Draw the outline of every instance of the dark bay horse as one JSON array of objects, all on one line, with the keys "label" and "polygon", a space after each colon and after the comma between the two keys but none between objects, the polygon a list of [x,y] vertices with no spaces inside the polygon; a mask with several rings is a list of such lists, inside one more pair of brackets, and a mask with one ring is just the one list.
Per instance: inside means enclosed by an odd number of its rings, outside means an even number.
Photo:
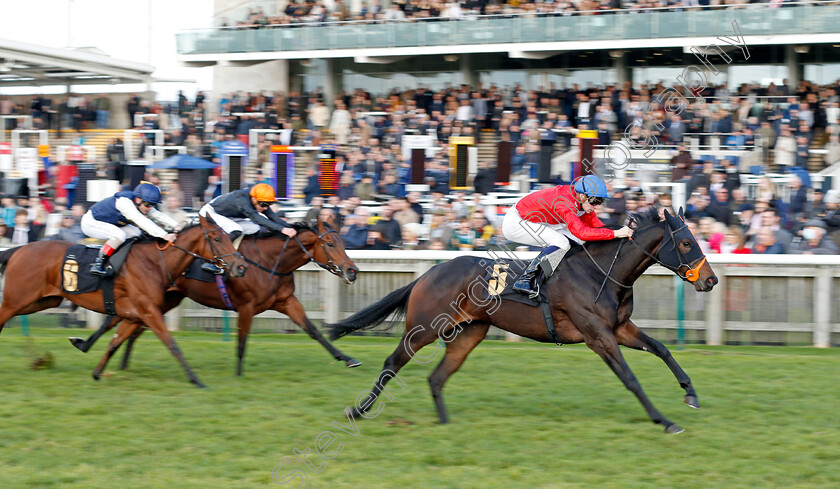
[{"label": "dark bay horse", "polygon": [[[178,277],[197,256],[212,260],[238,277],[244,275],[247,267],[242,256],[233,247],[227,233],[206,218],[200,218],[199,224],[184,229],[173,244],[161,248],[159,242],[139,242],[134,244],[114,281],[115,307],[118,317],[148,326],[167,346],[183,367],[192,383],[204,387],[193,373],[176,343],[167,329],[161,311],[164,301],[164,293],[169,287],[174,277]],[[14,316],[29,314],[59,305],[63,297],[84,308],[105,314],[102,291],[77,294],[63,292],[62,282],[66,277],[62,269],[63,258],[71,243],[59,241],[40,241],[0,253],[0,271],[5,271],[5,282],[3,300],[0,309],[0,332],[8,320]]]},{"label": "dark bay horse", "polygon": [[[693,284],[697,291],[710,291],[718,281],[681,215],[675,218],[666,212],[662,222],[656,210],[647,213],[635,216],[637,229],[629,244],[625,239],[594,242],[572,248],[546,283],[554,325],[559,343],[584,343],[601,357],[642,404],[653,422],[664,425],[667,433],[680,433],[683,429],[664,417],[648,399],[622,355],[618,345],[651,352],[665,361],[686,393],[685,401],[690,407],[699,408],[697,396],[689,378],[664,346],[640,330],[630,319],[633,307],[633,284],[653,263],[659,263]],[[332,339],[381,323],[394,311],[405,310],[406,331],[398,347],[386,361],[370,395],[352,410],[354,417],[363,414],[372,406],[387,382],[423,347],[441,338],[446,342],[445,355],[428,379],[440,422],[446,423],[448,418],[442,395],[442,388],[447,379],[459,369],[472,349],[483,340],[491,325],[540,342],[552,342],[540,309],[513,301],[483,299],[487,282],[478,279],[485,276],[486,258],[463,256],[435,266],[418,279],[350,317],[329,327]],[[422,357],[422,364],[430,361],[441,352],[437,345],[434,353]]]},{"label": "dark bay horse", "polygon": [[[226,281],[230,299],[238,314],[238,349],[237,375],[242,375],[244,355],[253,317],[267,310],[275,310],[286,315],[312,338],[321,343],[334,358],[345,362],[348,367],[357,367],[360,362],[344,354],[327,341],[307,316],[302,305],[295,295],[294,271],[311,261],[333,274],[344,279],[349,284],[355,281],[358,268],[346,254],[343,242],[336,231],[328,224],[319,220],[310,225],[293,224],[299,235],[294,239],[282,239],[275,235],[264,237],[246,236],[238,249],[251,266],[245,276]],[[221,309],[227,308],[216,284],[199,281],[180,276],[165,294],[164,313],[175,307],[186,297],[206,306]],[[107,363],[122,343],[128,339],[122,369],[126,368],[133,344],[144,330],[140,324],[126,321],[121,325],[93,374],[97,380]],[[80,350],[87,351],[102,334],[114,327],[118,320],[108,320],[86,342],[77,337],[69,339]]]}]

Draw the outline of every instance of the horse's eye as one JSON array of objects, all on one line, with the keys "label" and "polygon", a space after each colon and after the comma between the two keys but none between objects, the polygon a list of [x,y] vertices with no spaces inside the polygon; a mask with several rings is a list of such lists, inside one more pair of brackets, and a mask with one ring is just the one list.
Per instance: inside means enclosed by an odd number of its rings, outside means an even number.
[{"label": "horse's eye", "polygon": [[333,248],[335,246],[334,243],[330,242],[326,244],[328,245],[327,246],[331,248]]},{"label": "horse's eye", "polygon": [[691,241],[687,239],[685,240],[683,240],[682,243],[681,243],[684,248],[691,249],[692,247]]},{"label": "horse's eye", "polygon": [[214,240],[216,242],[221,242],[221,241],[220,237],[215,237]]}]

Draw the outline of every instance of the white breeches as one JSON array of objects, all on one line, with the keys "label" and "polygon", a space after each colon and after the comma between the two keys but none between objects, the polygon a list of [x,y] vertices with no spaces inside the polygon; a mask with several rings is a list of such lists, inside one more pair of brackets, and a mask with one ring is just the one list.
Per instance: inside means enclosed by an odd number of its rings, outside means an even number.
[{"label": "white breeches", "polygon": [[83,216],[80,222],[81,230],[89,237],[98,239],[107,240],[113,243],[117,242],[116,246],[110,245],[115,249],[129,238],[138,237],[142,234],[139,228],[130,224],[121,227],[113,224],[97,221],[93,216],[89,210]]},{"label": "white breeches", "polygon": [[239,231],[246,235],[256,234],[259,230],[260,226],[248,219],[242,218],[231,218],[218,214],[209,203],[203,206],[199,212],[200,216],[210,218],[226,232],[229,234],[235,231]]},{"label": "white breeches", "polygon": [[507,212],[503,220],[502,228],[503,234],[506,238],[517,243],[544,248],[551,245],[557,246],[561,250],[568,251],[570,247],[570,238],[578,242],[580,241],[570,233],[565,224],[552,224],[536,223],[524,220],[519,214],[515,206],[512,206]]}]

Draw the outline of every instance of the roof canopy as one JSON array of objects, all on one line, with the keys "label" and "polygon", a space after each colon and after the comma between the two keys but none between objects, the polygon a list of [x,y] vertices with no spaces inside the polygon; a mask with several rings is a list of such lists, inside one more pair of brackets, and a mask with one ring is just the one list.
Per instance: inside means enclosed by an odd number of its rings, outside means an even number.
[{"label": "roof canopy", "polygon": [[47,85],[67,85],[116,83],[144,83],[150,80],[151,75],[155,68],[150,65],[111,58],[95,48],[81,49],[61,49],[0,39],[0,87],[27,87]]}]

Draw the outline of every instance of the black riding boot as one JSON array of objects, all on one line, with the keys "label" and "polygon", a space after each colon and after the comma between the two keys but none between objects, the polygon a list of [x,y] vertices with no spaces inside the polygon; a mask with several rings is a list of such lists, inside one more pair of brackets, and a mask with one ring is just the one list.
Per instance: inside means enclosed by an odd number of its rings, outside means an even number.
[{"label": "black riding boot", "polygon": [[108,270],[105,269],[109,256],[105,254],[102,250],[100,250],[95,262],[90,269],[90,274],[97,276],[105,276],[108,274]]},{"label": "black riding boot", "polygon": [[535,298],[539,295],[539,291],[534,282],[540,267],[540,261],[543,255],[542,253],[534,258],[513,286],[513,290],[528,295],[531,299]]}]

